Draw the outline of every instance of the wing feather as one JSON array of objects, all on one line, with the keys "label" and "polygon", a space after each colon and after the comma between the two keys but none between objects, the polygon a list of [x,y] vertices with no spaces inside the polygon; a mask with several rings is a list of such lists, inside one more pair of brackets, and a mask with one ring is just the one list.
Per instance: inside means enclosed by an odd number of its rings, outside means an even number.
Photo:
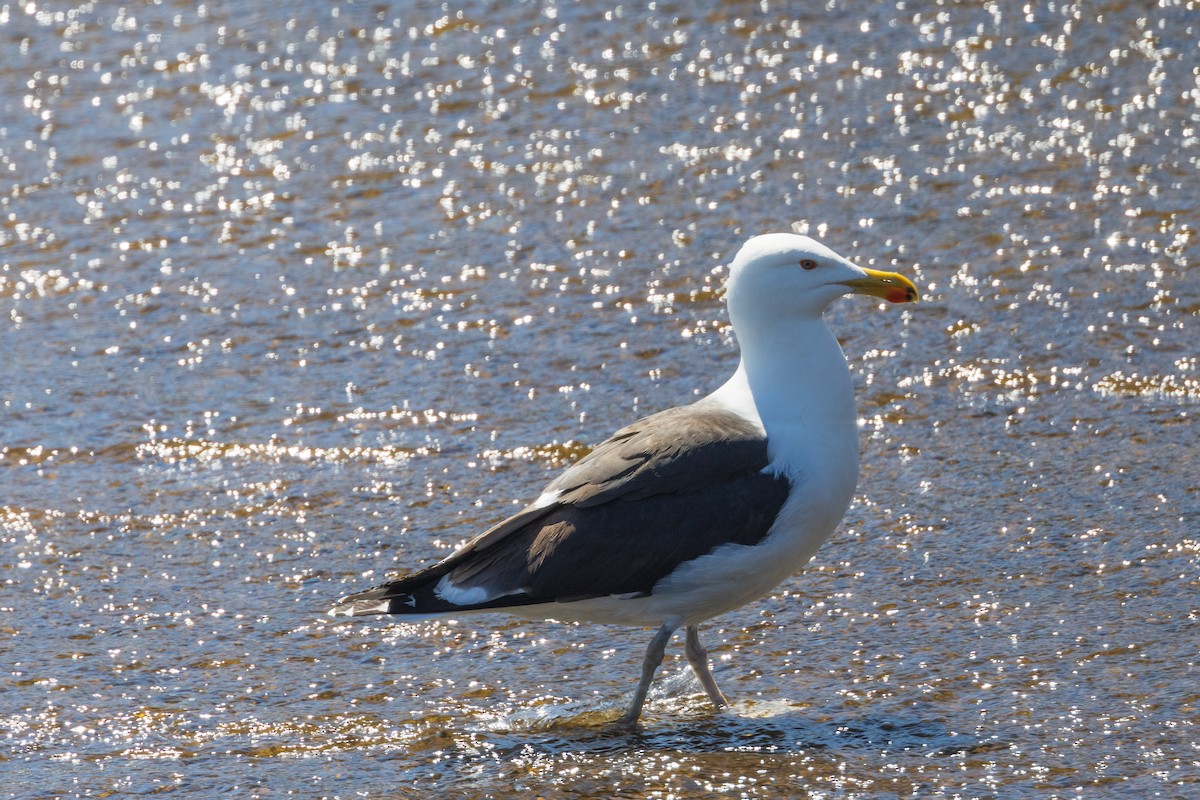
[{"label": "wing feather", "polygon": [[726,544],[754,544],[766,535],[791,488],[787,479],[770,471],[766,439],[756,425],[733,413],[703,402],[654,414],[619,431],[551,482],[543,495],[554,500],[532,505],[481,534],[443,561],[423,571],[343,599],[333,613],[435,613],[576,600],[615,594],[650,594],[655,584],[679,565]]}]

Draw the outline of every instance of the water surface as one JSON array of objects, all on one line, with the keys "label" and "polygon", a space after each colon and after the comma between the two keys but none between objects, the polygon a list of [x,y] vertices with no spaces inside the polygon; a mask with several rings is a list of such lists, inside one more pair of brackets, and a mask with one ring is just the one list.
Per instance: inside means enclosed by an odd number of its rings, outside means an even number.
[{"label": "water surface", "polygon": [[[706,11],[682,3],[287,3],[278,8],[165,0],[156,4],[28,3],[0,7],[0,660],[0,797],[85,797],[179,792],[191,797],[958,797],[969,798],[1192,797],[1199,789],[1200,471],[1193,420],[1200,408],[1195,177],[1200,166],[1200,17],[1192,0],[1145,3],[725,3]],[[554,472],[628,420],[711,391],[737,363],[718,291],[725,265],[746,236],[797,225],[864,265],[904,271],[922,288],[923,303],[897,310],[852,297],[828,313],[854,371],[862,422],[863,480],[843,527],[802,576],[705,628],[717,675],[735,706],[714,714],[673,646],[638,732],[607,726],[628,700],[649,631],[481,618],[454,623],[330,622],[321,615],[334,598],[432,560],[534,495]]]}]

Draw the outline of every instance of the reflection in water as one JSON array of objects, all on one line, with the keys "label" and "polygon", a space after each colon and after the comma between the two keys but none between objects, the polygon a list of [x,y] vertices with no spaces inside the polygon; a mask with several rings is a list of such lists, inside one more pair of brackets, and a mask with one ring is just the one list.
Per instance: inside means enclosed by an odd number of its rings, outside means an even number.
[{"label": "reflection in water", "polygon": [[[0,546],[6,790],[18,797],[185,790],[192,796],[434,791],[475,798],[520,792],[548,796],[1043,796],[1184,794],[1196,780],[1195,626],[1199,551],[1195,451],[1197,287],[1185,276],[1198,251],[1190,180],[1198,168],[1195,4],[881,5],[840,0],[817,9],[739,2],[701,13],[685,5],[292,3],[286,6],[35,4],[0,7],[0,379]],[[798,224],[865,264],[915,275],[928,302],[899,316],[841,304],[831,311],[856,375],[863,423],[863,481],[845,526],[807,571],[765,601],[719,619],[710,644],[718,679],[745,702],[713,716],[684,672],[666,683],[639,734],[617,735],[599,722],[620,709],[642,637],[604,629],[518,623],[331,626],[319,617],[333,597],[444,554],[623,421],[709,391],[734,358],[718,293],[724,263],[745,236]]]}]

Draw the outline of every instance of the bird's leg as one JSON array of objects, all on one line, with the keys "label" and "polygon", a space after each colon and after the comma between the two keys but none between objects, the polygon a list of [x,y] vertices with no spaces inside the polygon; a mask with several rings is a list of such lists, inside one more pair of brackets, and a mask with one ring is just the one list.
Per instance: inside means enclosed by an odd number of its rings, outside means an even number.
[{"label": "bird's leg", "polygon": [[673,634],[675,629],[667,625],[662,625],[651,640],[647,649],[643,663],[641,679],[629,708],[619,721],[623,724],[631,724],[637,721],[640,715],[648,693],[654,674],[663,661],[666,646]]},{"label": "bird's leg", "polygon": [[709,668],[707,651],[700,642],[698,634],[698,626],[690,625],[686,627],[686,640],[685,651],[688,662],[699,680],[709,699],[718,710],[728,706],[728,701],[719,688]]}]

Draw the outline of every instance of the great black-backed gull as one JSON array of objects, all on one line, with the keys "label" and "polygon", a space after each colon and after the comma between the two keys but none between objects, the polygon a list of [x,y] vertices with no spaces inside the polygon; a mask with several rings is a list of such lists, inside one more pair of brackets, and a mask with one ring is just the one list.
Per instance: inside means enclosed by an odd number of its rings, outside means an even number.
[{"label": "great black-backed gull", "polygon": [[350,616],[380,614],[453,617],[471,613],[501,611],[527,618],[601,622],[657,629],[646,652],[639,684],[622,721],[637,721],[669,640],[680,626],[686,629],[685,655],[711,702],[720,709],[728,703],[711,674],[698,634],[699,623],[760,598],[803,567],[839,524],[857,486],[859,450],[851,376],[840,346],[821,315],[837,297],[855,292],[897,303],[917,301],[917,288],[902,275],[860,268],[813,239],[795,234],[767,234],[747,240],[730,267],[726,288],[729,317],[741,348],[741,360],[731,379],[698,402],[656,413],[621,429],[556,478],[532,504],[473,539],[441,562],[408,576],[343,598],[329,613]]}]

